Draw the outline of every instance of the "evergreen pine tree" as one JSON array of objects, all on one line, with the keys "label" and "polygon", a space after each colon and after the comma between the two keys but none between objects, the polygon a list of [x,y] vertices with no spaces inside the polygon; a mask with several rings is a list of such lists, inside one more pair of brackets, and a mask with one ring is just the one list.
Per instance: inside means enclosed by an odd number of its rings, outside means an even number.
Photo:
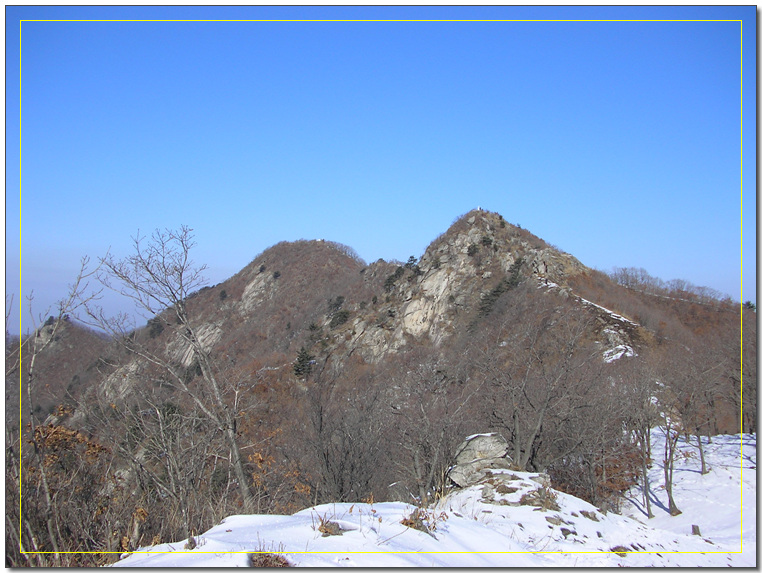
[{"label": "evergreen pine tree", "polygon": [[308,375],[312,369],[312,362],[314,358],[304,346],[302,346],[297,355],[297,359],[293,364],[294,374],[298,377],[303,377]]}]

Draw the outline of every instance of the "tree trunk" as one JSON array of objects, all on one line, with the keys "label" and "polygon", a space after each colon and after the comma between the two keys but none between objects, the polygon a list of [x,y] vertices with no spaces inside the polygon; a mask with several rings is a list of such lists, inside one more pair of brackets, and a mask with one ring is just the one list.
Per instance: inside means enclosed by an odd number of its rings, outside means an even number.
[{"label": "tree trunk", "polygon": [[643,493],[644,497],[644,500],[647,516],[651,520],[654,516],[652,512],[650,498],[650,483],[649,478],[647,472],[647,467],[644,467],[643,487],[644,489]]},{"label": "tree trunk", "polygon": [[698,449],[699,449],[701,465],[701,474],[704,475],[708,473],[702,441],[701,435],[697,433]]},{"label": "tree trunk", "polygon": [[428,475],[426,481],[426,488],[427,492],[434,491],[436,490],[436,474],[438,467],[440,457],[442,454],[442,449],[444,446],[444,435],[445,431],[444,427],[440,430],[437,442],[434,449],[434,456],[430,463]]},{"label": "tree trunk", "polygon": [[243,462],[232,425],[228,425],[225,431],[231,452],[233,469],[243,498],[244,510],[250,513],[254,511],[255,507],[255,501],[250,489],[247,476],[244,470]]},{"label": "tree trunk", "polygon": [[665,477],[665,487],[668,497],[668,505],[670,516],[676,516],[682,513],[677,506],[674,500],[672,488],[672,484],[674,461],[674,453],[679,435],[676,431],[673,438],[671,430],[668,427],[666,431],[665,442],[664,473]]},{"label": "tree trunk", "polygon": [[39,332],[34,335],[35,337],[29,368],[27,374],[27,394],[30,417],[30,427],[34,456],[38,471],[46,505],[45,514],[46,527],[48,535],[54,554],[54,558],[57,565],[60,561],[60,558],[58,541],[54,530],[55,512],[49,487],[45,465],[40,452],[40,446],[37,441],[36,428],[32,395],[32,387],[35,374],[34,370],[36,358],[39,351],[37,344],[39,337]]},{"label": "tree trunk", "polygon": [[423,472],[423,468],[421,467],[420,454],[416,449],[413,454],[413,458],[415,477],[417,485],[419,498],[419,502],[422,506],[426,504],[426,488],[424,483]]},{"label": "tree trunk", "polygon": [[248,514],[255,511],[255,502],[244,467],[236,437],[235,413],[231,413],[229,408],[225,403],[219,385],[213,372],[209,357],[200,342],[195,332],[191,327],[183,305],[178,304],[177,314],[187,329],[187,337],[192,347],[195,356],[198,360],[204,379],[211,388],[215,404],[222,415],[223,430],[231,451],[232,464],[243,500],[244,509]]},{"label": "tree trunk", "polygon": [[548,394],[537,416],[537,421],[527,437],[526,442],[526,448],[521,465],[522,469],[526,468],[530,461],[535,462],[535,454],[534,445],[536,440],[542,429],[545,414],[550,403],[551,395]]},{"label": "tree trunk", "polygon": [[514,446],[514,452],[513,461],[519,469],[524,470],[524,461],[522,460],[521,449],[521,436],[518,415],[518,410],[515,406],[512,413],[513,427],[512,437]]},{"label": "tree trunk", "polygon": [[650,482],[648,474],[648,459],[647,447],[642,438],[641,440],[641,459],[642,463],[643,485],[644,504],[646,509],[647,517],[650,519],[654,517],[651,509],[650,494]]}]

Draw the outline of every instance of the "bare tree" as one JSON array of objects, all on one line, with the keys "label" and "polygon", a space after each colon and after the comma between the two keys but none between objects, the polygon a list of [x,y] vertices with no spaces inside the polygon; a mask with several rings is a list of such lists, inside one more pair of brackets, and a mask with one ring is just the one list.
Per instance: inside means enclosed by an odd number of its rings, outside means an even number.
[{"label": "bare tree", "polygon": [[363,385],[363,393],[354,392],[342,383],[342,368],[327,361],[316,369],[307,380],[308,387],[301,398],[305,400],[306,425],[301,429],[302,434],[292,448],[300,449],[304,453],[299,460],[300,472],[306,476],[313,476],[310,483],[314,503],[329,501],[359,501],[371,494],[374,479],[379,467],[378,463],[381,433],[380,394],[369,379],[355,382]]},{"label": "bare tree", "polygon": [[658,410],[654,401],[658,390],[656,373],[648,355],[641,351],[641,355],[621,364],[620,377],[618,387],[621,394],[621,402],[628,405],[627,412],[624,418],[627,429],[632,433],[634,440],[638,447],[644,504],[649,519],[654,517],[651,507],[649,475],[648,471],[651,460],[651,431],[658,423],[660,419]]},{"label": "bare tree", "polygon": [[395,417],[394,424],[399,443],[394,445],[398,454],[393,455],[396,466],[402,469],[402,474],[412,479],[417,497],[421,503],[428,504],[432,495],[441,495],[445,488],[447,471],[454,461],[455,449],[465,436],[470,421],[467,415],[483,383],[475,385],[458,379],[446,362],[434,356],[422,356],[414,351],[401,362],[403,373],[398,377],[393,377],[387,400]]},{"label": "bare tree", "polygon": [[[36,400],[44,381],[38,380],[37,365],[40,356],[57,340],[59,332],[72,314],[98,298],[100,291],[90,291],[89,280],[99,271],[89,269],[90,260],[86,257],[81,260],[80,270],[64,298],[57,302],[55,316],[49,308],[43,315],[49,315],[49,319],[42,325],[42,316],[36,316],[33,309],[34,295],[30,294],[27,298],[33,332],[19,343],[10,355],[6,357],[6,377],[18,370],[20,386],[24,387],[29,418],[27,443],[31,446],[26,450],[21,442],[22,430],[17,434],[18,447],[14,448],[11,437],[16,433],[6,426],[6,458],[14,462],[6,465],[6,477],[14,487],[19,496],[18,530],[11,522],[12,536],[18,541],[21,552],[34,550],[39,565],[51,565],[43,551],[51,552],[54,565],[63,565],[64,552],[76,549],[62,532],[67,528],[66,520],[61,516],[62,506],[66,502],[62,495],[67,488],[61,484],[50,462],[49,450],[52,446],[69,450],[77,443],[82,443],[87,438],[42,423],[36,416]],[[33,514],[40,515],[45,534],[38,530]],[[37,495],[30,495],[29,488],[34,481]],[[10,304],[6,311],[6,334],[10,311]],[[56,453],[55,459],[61,460],[61,453]],[[33,480],[25,479],[31,473]]]},{"label": "bare tree", "polygon": [[159,366],[169,374],[172,384],[192,400],[199,410],[225,437],[230,453],[231,464],[242,498],[245,511],[254,511],[255,503],[237,440],[236,423],[239,412],[226,400],[220,373],[210,353],[210,345],[204,341],[202,334],[203,325],[188,309],[188,297],[206,283],[203,274],[206,265],[197,266],[191,259],[191,252],[194,245],[192,230],[184,226],[177,230],[155,231],[148,241],[139,235],[133,239],[134,253],[121,260],[108,255],[101,261],[103,269],[98,278],[107,287],[134,301],[138,309],[173,333],[176,340],[190,353],[204,383],[203,388],[191,389],[186,379],[186,371],[168,356],[166,351],[157,351],[138,341],[137,337],[128,335],[124,316],[113,319],[107,318],[101,309],[90,308],[90,314],[100,326],[106,328],[132,352],[148,362]]},{"label": "bare tree", "polygon": [[136,504],[145,511],[139,520],[133,520],[120,540],[121,550],[133,550],[153,539],[175,539],[195,535],[210,523],[223,517],[226,510],[233,509],[222,497],[221,482],[228,482],[215,473],[218,463],[227,467],[228,455],[220,456],[226,445],[223,435],[215,430],[215,425],[192,403],[175,402],[156,391],[144,388],[123,399],[110,399],[97,389],[90,391],[77,409],[81,416],[80,423],[85,428],[96,428],[108,437],[110,446],[120,461],[120,477],[131,489]]},{"label": "bare tree", "polygon": [[[757,374],[757,318],[756,311],[749,308],[743,308],[742,363],[740,370],[741,388],[742,386],[741,399],[743,410],[741,430],[746,433],[756,433],[757,423],[757,389],[758,385]],[[738,369],[734,367],[733,372],[738,373]],[[736,357],[738,353],[733,353]],[[731,349],[737,347],[731,346]]]},{"label": "bare tree", "polygon": [[675,501],[673,493],[674,456],[677,450],[677,445],[680,435],[684,430],[680,417],[679,396],[679,386],[672,381],[672,377],[675,376],[675,368],[681,367],[679,362],[675,366],[673,348],[662,348],[660,355],[654,359],[658,374],[657,404],[662,417],[664,436],[663,467],[665,482],[665,488],[668,498],[668,508],[670,515],[675,516],[682,513]]},{"label": "bare tree", "polygon": [[723,328],[713,338],[715,349],[715,360],[722,365],[722,375],[724,380],[719,397],[729,405],[734,416],[735,425],[734,432],[756,432],[757,400],[757,355],[756,312],[745,306],[742,310],[742,332],[735,328]]},{"label": "bare tree", "polygon": [[665,488],[668,498],[668,508],[670,515],[675,516],[683,513],[677,506],[674,498],[673,489],[674,456],[677,449],[677,444],[680,433],[680,428],[676,421],[673,417],[666,415],[664,428],[665,440],[663,464],[665,480]]},{"label": "bare tree", "polygon": [[600,379],[600,372],[603,362],[598,351],[589,339],[591,319],[583,309],[576,309],[563,301],[552,297],[535,299],[525,291],[521,303],[510,308],[497,329],[482,340],[482,358],[477,362],[482,375],[490,382],[495,396],[491,413],[495,424],[505,430],[513,448],[513,463],[522,468],[543,469],[554,457],[543,439],[552,425],[563,424],[563,420],[580,419],[581,411],[590,410],[590,397],[596,381]]},{"label": "bare tree", "polygon": [[716,339],[721,340],[722,336],[697,336],[685,333],[680,339],[672,341],[661,355],[662,380],[666,386],[664,394],[669,396],[669,402],[672,413],[689,442],[691,435],[695,436],[701,463],[701,473],[706,474],[708,470],[706,464],[702,436],[710,436],[716,432],[718,411],[718,403],[724,393],[723,386],[728,384],[728,373],[733,369],[731,365],[740,363],[740,356],[731,356],[721,352],[722,345]]}]

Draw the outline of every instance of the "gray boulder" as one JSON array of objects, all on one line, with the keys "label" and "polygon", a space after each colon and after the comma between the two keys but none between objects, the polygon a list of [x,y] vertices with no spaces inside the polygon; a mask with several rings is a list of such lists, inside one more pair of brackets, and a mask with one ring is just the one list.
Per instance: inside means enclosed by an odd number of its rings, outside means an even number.
[{"label": "gray boulder", "polygon": [[509,469],[512,461],[508,455],[509,445],[505,438],[496,433],[471,435],[458,447],[455,459],[455,463],[448,475],[451,481],[456,485],[463,488],[476,484],[487,476],[487,471],[493,469]]}]

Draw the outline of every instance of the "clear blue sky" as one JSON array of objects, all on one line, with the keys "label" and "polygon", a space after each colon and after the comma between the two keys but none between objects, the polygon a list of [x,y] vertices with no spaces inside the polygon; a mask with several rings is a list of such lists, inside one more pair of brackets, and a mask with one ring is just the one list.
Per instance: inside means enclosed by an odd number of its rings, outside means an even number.
[{"label": "clear blue sky", "polygon": [[[283,240],[325,238],[350,245],[368,262],[416,256],[459,215],[477,206],[497,212],[597,269],[638,266],[663,279],[683,278],[745,300],[756,300],[756,7],[684,7],[10,7],[6,8],[7,139],[6,162],[6,292],[15,294],[15,305],[33,290],[37,314],[65,293],[83,255],[128,254],[133,235],[187,224],[196,230],[196,260],[207,264],[210,285],[227,279],[269,246]],[[744,20],[725,22],[25,22],[65,19],[260,19],[493,19]]]}]

